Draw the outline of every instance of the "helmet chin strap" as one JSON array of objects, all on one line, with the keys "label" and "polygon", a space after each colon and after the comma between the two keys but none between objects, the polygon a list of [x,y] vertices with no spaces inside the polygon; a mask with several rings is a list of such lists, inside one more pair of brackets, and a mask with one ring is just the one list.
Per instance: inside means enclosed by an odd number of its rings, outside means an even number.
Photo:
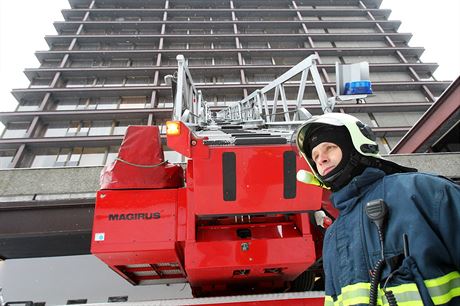
[{"label": "helmet chin strap", "polygon": [[343,160],[344,164],[340,167],[338,167],[324,177],[320,176],[321,179],[327,187],[330,187],[333,191],[337,191],[349,183],[355,176],[359,175],[363,172],[366,167],[371,166],[362,159],[366,159],[354,150],[350,153],[350,158],[347,160]]}]

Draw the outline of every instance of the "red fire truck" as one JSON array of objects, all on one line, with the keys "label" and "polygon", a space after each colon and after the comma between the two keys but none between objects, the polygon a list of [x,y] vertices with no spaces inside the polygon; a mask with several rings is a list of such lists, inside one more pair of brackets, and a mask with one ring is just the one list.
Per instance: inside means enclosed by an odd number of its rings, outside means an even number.
[{"label": "red fire truck", "polygon": [[[312,114],[304,107],[308,88],[315,88],[313,98],[320,101],[322,112],[332,111],[337,97],[327,99],[316,65],[316,56],[312,55],[260,90],[216,113],[206,103],[201,92],[196,89],[184,58],[178,55],[178,74],[171,79],[175,104],[172,120],[166,123],[166,137],[162,137],[159,126],[132,126],[128,128],[116,161],[101,173],[101,188],[97,195],[91,252],[132,285],[160,284],[178,282],[189,282],[194,297],[232,296],[246,294],[268,294],[301,291],[322,290],[321,252],[324,229],[336,215],[328,200],[328,191],[313,184],[306,184],[296,179],[297,173],[308,169],[308,165],[293,149],[291,138],[297,126]],[[300,297],[298,304],[318,305],[323,303],[321,293]],[[180,163],[169,163],[164,157],[163,148],[165,144],[182,158]],[[297,92],[297,99],[287,99],[286,90],[292,91],[294,87]],[[265,302],[281,305],[282,295]],[[291,306],[294,298],[288,294],[284,298]],[[354,95],[349,99],[361,99],[366,95]],[[307,81],[309,72],[313,81]]]}]

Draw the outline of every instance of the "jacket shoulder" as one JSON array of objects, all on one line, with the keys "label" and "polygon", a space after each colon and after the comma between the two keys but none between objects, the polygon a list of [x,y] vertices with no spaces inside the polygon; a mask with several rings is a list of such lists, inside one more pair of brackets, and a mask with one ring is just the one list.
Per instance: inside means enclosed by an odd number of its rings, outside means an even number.
[{"label": "jacket shoulder", "polygon": [[442,185],[445,184],[456,184],[448,178],[438,175],[429,173],[419,172],[410,172],[408,173],[398,173],[385,176],[385,181],[388,183],[421,184],[425,183],[430,184]]}]

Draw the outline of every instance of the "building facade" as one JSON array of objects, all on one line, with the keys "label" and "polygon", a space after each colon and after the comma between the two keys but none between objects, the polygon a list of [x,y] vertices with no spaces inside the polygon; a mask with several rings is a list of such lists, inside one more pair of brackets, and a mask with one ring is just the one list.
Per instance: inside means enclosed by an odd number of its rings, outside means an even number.
[{"label": "building facade", "polygon": [[[50,50],[35,52],[41,66],[24,70],[31,82],[28,88],[12,90],[18,104],[16,112],[0,113],[0,120],[6,127],[0,137],[0,240],[2,244],[0,258],[9,259],[0,264],[4,294],[8,300],[29,299],[47,300],[46,295],[18,296],[17,286],[34,286],[35,279],[28,283],[13,277],[21,263],[18,258],[53,255],[88,254],[92,211],[99,169],[114,160],[127,125],[163,125],[172,115],[173,100],[170,87],[165,81],[165,76],[174,74],[177,68],[176,56],[181,53],[187,60],[195,83],[214,110],[220,109],[262,87],[311,54],[319,55],[318,67],[328,96],[335,96],[335,63],[369,62],[370,74],[374,92],[364,103],[345,101],[337,104],[334,110],[354,115],[372,127],[377,136],[381,152],[388,153],[451,83],[435,80],[432,74],[438,65],[419,61],[424,48],[408,46],[411,34],[397,32],[401,22],[389,19],[391,10],[380,9],[380,0],[69,0],[71,8],[62,11],[65,21],[55,23],[57,34],[45,36]],[[128,295],[136,300],[136,291],[113,285],[97,289],[95,283],[88,278],[84,296],[61,293],[100,302],[102,296]],[[304,96],[303,104],[313,115],[322,112],[313,89]],[[287,87],[287,100],[295,101],[297,92]],[[55,287],[59,288],[60,271],[54,270]],[[64,244],[78,246],[82,249],[58,247]],[[45,217],[44,222],[33,223],[37,216]],[[79,264],[75,269],[85,269],[80,260],[72,259]],[[48,293],[48,297],[61,294],[56,290]],[[174,158],[171,153],[166,152],[168,160]],[[69,218],[60,218],[70,211]],[[53,261],[47,258],[45,265]],[[157,295],[165,289],[157,289]],[[33,211],[33,216],[24,212]],[[14,226],[21,220],[21,226]],[[45,270],[36,274],[46,274]]]},{"label": "building facade", "polygon": [[[131,124],[152,124],[161,125],[171,116],[172,102],[171,88],[164,82],[164,76],[174,73],[177,65],[176,56],[182,53],[188,60],[194,80],[214,108],[224,107],[228,102],[239,100],[275,78],[310,54],[317,54],[320,58],[319,68],[328,94],[334,96],[334,63],[353,63],[368,60],[375,95],[367,99],[366,104],[357,105],[353,102],[338,104],[336,110],[356,115],[375,129],[383,154],[388,152],[436,99],[447,86],[449,82],[438,82],[431,76],[437,64],[421,62],[419,58],[423,51],[422,47],[408,47],[411,34],[398,32],[399,21],[388,20],[390,10],[379,9],[380,1],[357,1],[347,0],[329,1],[297,0],[243,1],[236,0],[208,1],[140,1],[109,1],[71,0],[71,9],[62,11],[66,21],[54,23],[58,34],[45,36],[50,50],[36,52],[41,66],[24,70],[30,81],[30,87],[12,91],[19,104],[15,112],[1,114],[0,119],[7,126],[0,139],[0,168],[23,168],[103,165],[113,160],[126,127]],[[287,91],[287,99],[295,99],[294,92]],[[305,98],[306,107],[315,96]],[[311,106],[312,113],[319,112],[318,108]]]}]

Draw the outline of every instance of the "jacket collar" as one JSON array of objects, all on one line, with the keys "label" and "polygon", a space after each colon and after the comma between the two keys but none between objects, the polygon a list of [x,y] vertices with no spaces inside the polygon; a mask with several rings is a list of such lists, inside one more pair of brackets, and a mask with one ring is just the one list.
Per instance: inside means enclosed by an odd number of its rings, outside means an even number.
[{"label": "jacket collar", "polygon": [[352,209],[356,204],[361,196],[366,192],[373,183],[385,176],[385,172],[381,170],[376,168],[369,167],[364,170],[362,174],[353,178],[348,184],[341,189],[335,192],[331,195],[330,199],[334,206],[342,212],[340,213],[346,213]]}]

